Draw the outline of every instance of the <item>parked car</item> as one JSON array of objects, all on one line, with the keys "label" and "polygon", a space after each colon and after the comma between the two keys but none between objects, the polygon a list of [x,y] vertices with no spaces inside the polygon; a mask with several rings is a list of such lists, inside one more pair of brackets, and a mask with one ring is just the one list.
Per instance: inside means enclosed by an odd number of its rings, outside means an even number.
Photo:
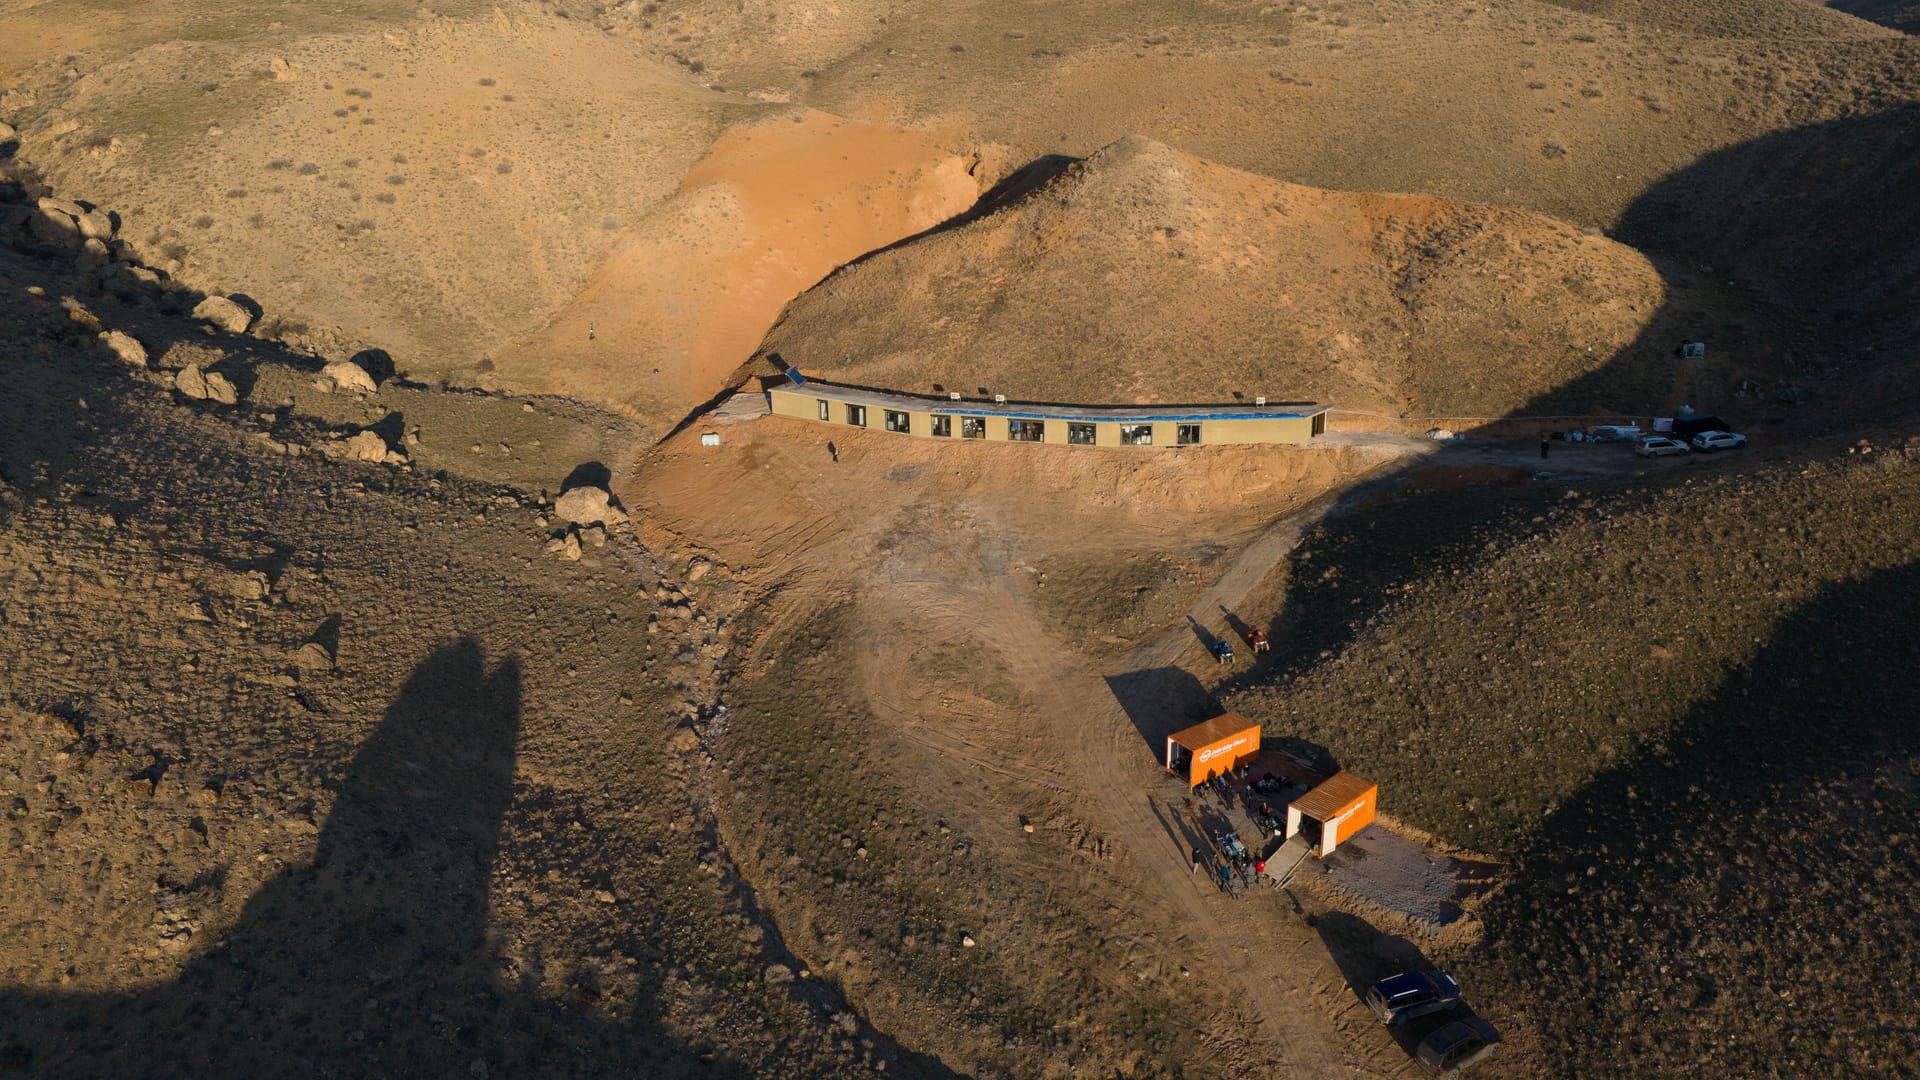
[{"label": "parked car", "polygon": [[1488,1022],[1476,1016],[1449,1023],[1428,1035],[1420,1042],[1415,1058],[1430,1075],[1439,1076],[1468,1068],[1492,1053],[1501,1040],[1497,1030]]},{"label": "parked car", "polygon": [[1636,447],[1636,453],[1645,458],[1689,453],[1689,446],[1680,440],[1664,436],[1650,436],[1640,440]]},{"label": "parked car", "polygon": [[1747,441],[1744,435],[1722,431],[1708,431],[1694,435],[1691,440],[1691,444],[1694,449],[1709,452],[1721,449],[1730,449],[1743,447]]},{"label": "parked car", "polygon": [[1432,1013],[1457,1007],[1462,1001],[1462,991],[1456,981],[1443,972],[1431,970],[1399,974],[1377,982],[1368,990],[1365,1000],[1378,1019],[1389,1025]]}]

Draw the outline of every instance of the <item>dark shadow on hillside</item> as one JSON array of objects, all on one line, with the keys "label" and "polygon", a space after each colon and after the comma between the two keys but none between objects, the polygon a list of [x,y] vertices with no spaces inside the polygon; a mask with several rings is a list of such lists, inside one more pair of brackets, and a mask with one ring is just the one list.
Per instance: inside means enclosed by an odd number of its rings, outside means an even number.
[{"label": "dark shadow on hillside", "polygon": [[1223,712],[1218,702],[1194,676],[1179,667],[1170,666],[1135,671],[1107,677],[1107,685],[1156,759],[1164,758],[1167,736]]},{"label": "dark shadow on hillside", "polygon": [[[1920,918],[1909,891],[1920,870],[1913,826],[1920,804],[1920,564],[1912,564],[1826,591],[1783,622],[1749,666],[1733,671],[1717,693],[1696,705],[1660,748],[1598,776],[1570,799],[1521,850],[1512,886],[1483,910],[1499,978],[1537,1005],[1547,1043],[1569,1047],[1568,1061],[1622,1030],[1635,1031],[1639,1067],[1675,1060],[1697,1062],[1700,1072],[1732,1075],[1740,1062],[1766,1060],[1794,1072],[1803,1055],[1830,1065],[1845,1059],[1858,1075],[1897,1074],[1920,1054],[1920,1029],[1880,1008],[1886,994],[1906,995],[1914,986],[1911,957],[1920,954]],[[1669,1004],[1660,1014],[1638,1013],[1632,1001],[1640,995]],[[1633,994],[1592,992],[1635,985]]]}]

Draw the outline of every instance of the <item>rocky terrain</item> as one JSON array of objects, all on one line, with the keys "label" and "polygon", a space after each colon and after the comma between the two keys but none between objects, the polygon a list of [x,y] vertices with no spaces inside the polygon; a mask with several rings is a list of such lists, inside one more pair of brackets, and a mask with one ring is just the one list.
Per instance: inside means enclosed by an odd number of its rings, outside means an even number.
[{"label": "rocky terrain", "polygon": [[[1406,1076],[1417,1066],[1359,1000],[1369,980],[1409,966],[1444,965],[1506,1039],[1480,1075],[1904,1075],[1920,1043],[1892,1002],[1914,989],[1917,753],[1912,743],[1920,410],[1911,374],[1920,317],[1920,56],[1913,5],[1859,0],[1188,3],[969,5],[761,0],[256,7],[222,0],[59,0],[0,11],[0,928],[0,1070],[30,1075]],[[1234,901],[1191,870],[1191,850],[1233,815],[1166,782],[1155,760],[1167,731],[1232,707],[1261,722],[1272,747],[1379,782],[1382,835],[1466,880],[1441,920],[1355,892],[1337,864]],[[1305,447],[1210,447],[1144,454],[929,440],[759,418],[752,394],[706,408],[775,366],[912,391],[1118,401],[1328,400],[1337,430]],[[1744,451],[1645,461],[1620,444],[1535,444],[1543,429],[1710,409],[1752,437]],[[1275,644],[1253,664],[1215,665],[1205,644],[1261,627]]]}]

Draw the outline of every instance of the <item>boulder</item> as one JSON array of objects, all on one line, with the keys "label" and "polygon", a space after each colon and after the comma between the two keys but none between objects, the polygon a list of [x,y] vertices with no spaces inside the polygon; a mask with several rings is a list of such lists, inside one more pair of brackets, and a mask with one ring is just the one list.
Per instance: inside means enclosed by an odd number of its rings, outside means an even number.
[{"label": "boulder", "polygon": [[[77,264],[81,272],[92,273],[108,265],[111,261],[110,253],[102,241],[95,238],[88,238],[83,242]],[[94,285],[100,284],[96,280]]]},{"label": "boulder", "polygon": [[560,554],[563,559],[575,561],[580,559],[582,552],[579,535],[574,532],[569,532],[565,539]]},{"label": "boulder", "polygon": [[73,201],[51,197],[41,197],[36,202],[37,207],[44,211],[51,211],[66,215],[70,218],[76,218],[85,213],[85,209]]},{"label": "boulder", "polygon": [[555,503],[555,518],[581,525],[603,524],[610,525],[626,521],[627,515],[611,502],[611,495],[607,489],[595,486],[579,486],[564,492]]},{"label": "boulder", "polygon": [[350,361],[334,361],[326,365],[321,372],[322,377],[331,381],[335,389],[367,393],[372,393],[378,391],[378,385],[369,373],[357,364]]},{"label": "boulder", "polygon": [[696,583],[703,579],[713,568],[710,561],[703,557],[695,557],[690,563],[685,577],[689,584]]},{"label": "boulder", "polygon": [[75,214],[76,224],[83,236],[88,239],[104,242],[113,238],[115,230],[111,217],[107,214],[96,209]]},{"label": "boulder", "polygon": [[292,664],[304,674],[322,673],[333,670],[336,658],[320,642],[308,642],[300,647],[292,656]]},{"label": "boulder", "polygon": [[0,121],[0,143],[5,143],[17,140],[17,133],[16,129],[4,121]]},{"label": "boulder", "polygon": [[243,307],[224,296],[211,295],[199,302],[191,312],[193,318],[209,323],[231,333],[244,333],[251,325],[252,315]]},{"label": "boulder", "polygon": [[237,403],[237,389],[226,376],[218,372],[208,371],[196,364],[189,364],[175,376],[175,386],[184,396],[200,400],[210,400],[222,404],[232,405]]},{"label": "boulder", "polygon": [[36,239],[45,244],[71,250],[80,248],[84,239],[73,217],[59,210],[42,206],[28,222],[29,233]]},{"label": "boulder", "polygon": [[581,537],[584,543],[595,548],[604,547],[606,542],[606,535],[603,525],[592,525],[580,530]]},{"label": "boulder", "polygon": [[122,331],[114,330],[101,332],[98,337],[108,349],[121,360],[134,367],[145,367],[148,362],[148,356],[143,344]]},{"label": "boulder", "polygon": [[158,273],[145,267],[121,262],[115,262],[100,269],[97,276],[101,287],[123,299],[131,300],[146,296],[154,296],[164,291],[163,281]]},{"label": "boulder", "polygon": [[378,433],[371,430],[363,430],[332,445],[340,448],[336,456],[351,460],[377,463],[385,461],[389,450],[388,446]]}]

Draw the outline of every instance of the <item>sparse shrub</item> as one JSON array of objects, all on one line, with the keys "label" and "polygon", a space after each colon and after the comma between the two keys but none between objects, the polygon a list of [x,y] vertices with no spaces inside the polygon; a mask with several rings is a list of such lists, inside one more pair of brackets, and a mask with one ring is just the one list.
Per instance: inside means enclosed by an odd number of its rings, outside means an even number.
[{"label": "sparse shrub", "polygon": [[396,202],[397,198],[393,193],[387,192],[376,193],[374,198],[377,203],[386,204],[392,204]]},{"label": "sparse shrub", "polygon": [[343,167],[350,169],[357,168],[361,162],[356,158],[349,158],[342,161]]},{"label": "sparse shrub", "polygon": [[334,110],[332,114],[337,118],[346,118],[351,115],[346,108],[339,108]]},{"label": "sparse shrub", "polygon": [[320,167],[314,163],[309,162],[301,164],[297,170],[297,175],[306,176],[311,176],[318,175],[321,171]]},{"label": "sparse shrub", "polygon": [[512,163],[508,160],[501,160],[496,164],[495,169],[496,173],[501,174],[506,174],[512,172]]},{"label": "sparse shrub", "polygon": [[194,218],[192,223],[195,228],[203,229],[210,229],[215,223],[215,219],[210,215],[203,214]]},{"label": "sparse shrub", "polygon": [[271,170],[284,170],[292,167],[294,162],[290,159],[284,158],[270,160],[265,167]]},{"label": "sparse shrub", "polygon": [[1547,88],[1547,84],[1540,81],[1531,81],[1526,84],[1526,88],[1532,90],[1543,90]]},{"label": "sparse shrub", "polygon": [[689,60],[686,65],[689,71],[694,74],[700,74],[704,72],[706,67],[703,61],[697,60]]},{"label": "sparse shrub", "polygon": [[266,223],[263,214],[256,213],[249,216],[246,221],[249,227],[256,229],[264,228]]},{"label": "sparse shrub", "polygon": [[1593,34],[1581,33],[1572,36],[1571,41],[1578,43],[1589,44],[1596,43],[1597,39]]},{"label": "sparse shrub", "polygon": [[483,87],[491,87],[496,85],[496,80],[490,77],[483,77],[479,79],[479,85]]},{"label": "sparse shrub", "polygon": [[1565,157],[1567,153],[1567,148],[1559,142],[1546,142],[1541,149],[1543,156],[1549,159],[1557,159]]},{"label": "sparse shrub", "polygon": [[617,220],[611,217],[607,217],[602,220],[599,227],[604,231],[616,231],[619,227]]},{"label": "sparse shrub", "polygon": [[1602,91],[1597,87],[1590,87],[1583,87],[1580,92],[1581,96],[1590,99],[1603,97]]},{"label": "sparse shrub", "polygon": [[1169,39],[1168,35],[1164,34],[1155,34],[1144,39],[1144,44],[1152,46],[1164,45],[1168,43]]},{"label": "sparse shrub", "polygon": [[402,175],[395,174],[387,176],[385,181],[388,185],[395,186],[401,186],[405,184],[406,180]]},{"label": "sparse shrub", "polygon": [[512,102],[515,100],[514,95],[510,94],[502,94],[499,99],[504,102]]},{"label": "sparse shrub", "polygon": [[408,160],[405,154],[401,153],[395,153],[390,159],[393,164],[402,165],[407,164]]},{"label": "sparse shrub", "polygon": [[468,155],[473,158],[478,159],[485,157],[488,152],[485,148],[479,147],[474,147],[468,151]]},{"label": "sparse shrub", "polygon": [[241,199],[247,197],[248,193],[244,188],[229,189],[226,193],[226,197],[230,199]]}]

